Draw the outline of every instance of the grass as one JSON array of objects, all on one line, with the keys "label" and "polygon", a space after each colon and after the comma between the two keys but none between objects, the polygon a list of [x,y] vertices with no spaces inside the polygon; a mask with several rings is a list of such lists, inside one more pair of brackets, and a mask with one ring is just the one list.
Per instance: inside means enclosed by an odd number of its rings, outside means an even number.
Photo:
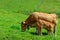
[{"label": "grass", "polygon": [[[19,22],[24,21],[26,20],[29,15],[25,15],[27,14],[31,14],[30,13],[35,11],[48,12],[48,13],[53,12],[60,13],[60,1],[58,0],[48,0],[50,1],[46,0],[42,1],[44,0],[35,0],[37,1],[33,0],[28,0],[30,1],[26,0],[0,0],[0,40],[53,40],[53,36],[52,35],[48,36],[50,35],[46,35],[40,36],[33,33],[37,30],[34,28],[30,28],[30,30],[26,30],[25,32],[21,32],[21,24],[20,26]],[[57,32],[57,35],[56,40],[60,40],[60,26],[59,28],[60,24],[60,18],[58,18]],[[44,32],[46,32],[46,30],[41,30]]]},{"label": "grass", "polygon": [[33,0],[0,0],[0,9],[5,9],[3,10],[11,11],[16,13],[17,12],[23,12],[24,14],[28,14],[28,13],[36,11],[47,12],[57,12],[55,13],[60,12],[60,1],[58,0],[43,0],[45,1],[41,0],[35,0],[37,1]]},{"label": "grass", "polygon": [[[30,28],[30,30],[26,30],[25,32],[21,32],[21,27],[19,23],[17,23],[25,20],[27,20],[25,19],[29,16],[27,15],[26,15],[18,13],[13,13],[5,11],[2,11],[1,9],[0,14],[0,40],[52,40],[53,39],[52,35],[48,36],[50,35],[44,35],[42,36],[36,35],[33,33],[37,30],[34,28]],[[59,25],[60,27],[60,21],[59,21],[57,27],[57,35],[56,39],[59,40],[60,36],[60,30],[59,32],[60,28]],[[59,18],[58,21],[59,20],[60,20]],[[44,33],[44,30],[43,31]]]}]

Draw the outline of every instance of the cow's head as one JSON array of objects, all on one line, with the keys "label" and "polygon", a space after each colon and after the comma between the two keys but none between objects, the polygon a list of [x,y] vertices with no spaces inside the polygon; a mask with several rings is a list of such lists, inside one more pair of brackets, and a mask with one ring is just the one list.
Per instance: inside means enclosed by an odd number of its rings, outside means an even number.
[{"label": "cow's head", "polygon": [[21,22],[21,30],[23,33],[26,29],[26,23],[25,22]]}]

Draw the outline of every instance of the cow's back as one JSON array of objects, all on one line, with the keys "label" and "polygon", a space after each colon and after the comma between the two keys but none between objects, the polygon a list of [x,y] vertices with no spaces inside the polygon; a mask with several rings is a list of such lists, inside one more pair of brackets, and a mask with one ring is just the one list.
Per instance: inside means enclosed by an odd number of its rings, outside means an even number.
[{"label": "cow's back", "polygon": [[33,15],[35,19],[35,20],[39,21],[37,20],[42,19],[46,21],[52,22],[56,24],[57,24],[57,15],[53,13],[51,14],[40,12],[34,12],[30,15]]}]

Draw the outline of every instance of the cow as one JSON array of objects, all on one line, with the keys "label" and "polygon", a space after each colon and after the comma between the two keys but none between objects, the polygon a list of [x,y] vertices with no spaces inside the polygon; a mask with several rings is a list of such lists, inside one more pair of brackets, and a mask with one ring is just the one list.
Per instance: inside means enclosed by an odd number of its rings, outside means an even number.
[{"label": "cow", "polygon": [[[39,12],[34,12],[25,20],[27,21],[21,22],[21,27],[22,25],[21,30],[21,31],[25,31],[27,27],[28,30],[29,28],[29,26],[35,26],[36,28],[36,29],[40,35],[42,34],[41,31],[42,28],[46,27],[46,28],[44,29],[49,30],[48,33],[51,32],[52,28],[54,28],[54,33],[55,35],[55,31],[57,23],[57,15],[55,14],[50,14]],[[43,26],[44,26],[45,27],[43,27]]]}]

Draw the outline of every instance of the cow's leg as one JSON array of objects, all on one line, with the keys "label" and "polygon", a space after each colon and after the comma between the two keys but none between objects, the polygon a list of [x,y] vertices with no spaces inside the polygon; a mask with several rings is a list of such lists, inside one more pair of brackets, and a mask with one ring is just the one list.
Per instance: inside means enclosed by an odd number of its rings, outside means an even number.
[{"label": "cow's leg", "polygon": [[49,29],[48,34],[49,36],[51,32],[51,31]]},{"label": "cow's leg", "polygon": [[40,27],[40,33],[38,34],[42,35],[42,27]]},{"label": "cow's leg", "polygon": [[42,35],[42,29],[40,24],[38,23],[37,22],[36,28],[39,35]]},{"label": "cow's leg", "polygon": [[29,25],[27,25],[27,29],[29,30]]},{"label": "cow's leg", "polygon": [[36,26],[36,33],[38,33],[38,28]]},{"label": "cow's leg", "polygon": [[48,35],[50,35],[52,31],[51,29],[46,30],[48,31]]},{"label": "cow's leg", "polygon": [[53,28],[51,28],[51,32],[53,36],[54,35],[53,30]]},{"label": "cow's leg", "polygon": [[38,27],[37,30],[38,34],[41,35],[42,35],[42,32],[41,27]]}]

